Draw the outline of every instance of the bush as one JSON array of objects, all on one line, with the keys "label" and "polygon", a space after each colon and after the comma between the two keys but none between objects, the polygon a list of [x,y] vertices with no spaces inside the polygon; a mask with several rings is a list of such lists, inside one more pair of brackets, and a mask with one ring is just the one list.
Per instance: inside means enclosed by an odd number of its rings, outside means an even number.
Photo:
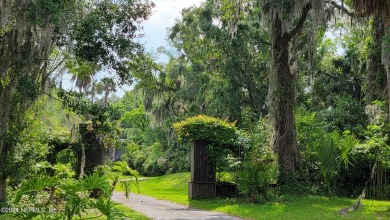
[{"label": "bush", "polygon": [[177,132],[179,140],[187,139],[191,141],[208,141],[214,144],[219,145],[232,145],[236,137],[236,129],[235,123],[230,123],[226,121],[219,119],[206,116],[200,114],[199,116],[188,118],[180,122],[174,124],[173,126]]},{"label": "bush", "polygon": [[274,194],[271,185],[276,183],[277,175],[278,171],[276,163],[272,161],[258,160],[255,159],[251,161],[247,161],[243,163],[242,170],[238,172],[238,188],[241,193],[249,198],[253,203],[260,202],[266,202],[270,200]]},{"label": "bush", "polygon": [[275,194],[271,185],[276,184],[278,173],[278,167],[276,161],[275,156],[269,146],[267,145],[268,141],[268,130],[267,121],[264,119],[259,121],[248,131],[241,130],[236,133],[238,137],[236,143],[239,146],[243,161],[237,173],[238,188],[241,194],[248,198],[253,202],[265,202],[270,200]]},{"label": "bush", "polygon": [[163,146],[158,142],[154,143],[153,145],[149,146],[138,145],[132,142],[128,143],[127,151],[125,154],[123,159],[128,162],[131,167],[136,170],[140,172],[141,175],[148,176],[157,176],[166,174],[169,168],[169,163]]},{"label": "bush", "polygon": [[[344,196],[359,195],[363,189],[366,188],[366,197],[373,199],[390,199],[390,178],[387,174],[390,169],[390,149],[388,135],[390,130],[388,126],[382,123],[368,126],[364,134],[365,140],[354,148],[352,149],[351,154],[352,162],[353,166],[349,166],[343,170],[338,181],[338,185],[340,186],[339,194]],[[371,172],[375,165],[373,179],[371,179]],[[353,187],[351,187],[351,183],[353,183]]]},{"label": "bush", "polygon": [[[19,209],[24,211],[12,214],[18,219],[61,219],[70,220],[78,216],[82,218],[91,210],[95,211],[96,215],[104,216],[108,219],[117,219],[124,217],[123,213],[114,206],[116,204],[111,199],[113,188],[108,176],[98,171],[82,179],[77,180],[72,178],[73,173],[68,165],[62,165],[58,164],[56,167],[57,172],[55,176],[49,176],[44,173],[44,167],[28,178],[24,180],[16,191],[13,197],[13,204],[9,204],[15,210]],[[96,197],[91,197],[95,192],[99,192]],[[95,215],[93,218],[99,217]]]}]

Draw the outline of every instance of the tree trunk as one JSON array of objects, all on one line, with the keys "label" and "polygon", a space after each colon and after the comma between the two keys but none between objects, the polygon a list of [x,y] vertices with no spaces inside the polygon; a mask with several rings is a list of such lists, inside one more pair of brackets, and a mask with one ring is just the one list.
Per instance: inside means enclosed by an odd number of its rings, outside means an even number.
[{"label": "tree trunk", "polygon": [[0,174],[0,202],[5,201],[6,197],[6,179],[4,175],[2,174]]},{"label": "tree trunk", "polygon": [[[387,87],[388,109],[387,115],[388,117],[389,122],[390,120],[390,64],[384,64],[387,78]],[[386,61],[389,62],[390,62],[390,61]]]},{"label": "tree trunk", "polygon": [[384,89],[386,84],[385,77],[385,70],[383,65],[381,62],[381,45],[380,43],[384,35],[384,28],[382,19],[377,15],[374,20],[373,25],[373,33],[374,43],[372,47],[369,59],[367,65],[367,91],[366,89],[367,104],[370,105],[373,101],[378,100],[385,100],[384,93]]},{"label": "tree trunk", "polygon": [[[390,121],[390,42],[386,41],[388,40],[383,40],[382,44],[382,48],[381,55],[382,55],[381,60],[386,72],[387,80],[387,84],[388,112],[388,118]],[[384,39],[387,39],[390,35],[390,30],[387,29],[390,27],[390,18],[385,18],[384,21],[384,25],[385,35]]]},{"label": "tree trunk", "polygon": [[3,147],[0,147],[0,202],[5,201],[6,197],[6,181],[7,177],[6,162],[7,146],[5,142],[4,144],[4,141],[0,139],[0,145]]},{"label": "tree trunk", "polygon": [[83,174],[87,175],[91,175],[96,167],[104,164],[104,145],[100,143],[94,130],[90,131],[88,129],[88,124],[79,124],[79,130],[81,135],[81,139],[84,149],[79,149],[78,153],[77,166],[77,176],[81,178]]},{"label": "tree trunk", "polygon": [[293,110],[295,95],[294,83],[295,79],[291,72],[289,64],[289,43],[290,37],[287,32],[283,33],[282,30],[282,21],[277,14],[272,23],[271,30],[272,50],[272,66],[269,81],[269,90],[270,112],[273,129],[273,148],[278,157],[279,163],[283,175],[293,175],[298,167],[299,161],[299,152],[296,135],[296,127]]}]

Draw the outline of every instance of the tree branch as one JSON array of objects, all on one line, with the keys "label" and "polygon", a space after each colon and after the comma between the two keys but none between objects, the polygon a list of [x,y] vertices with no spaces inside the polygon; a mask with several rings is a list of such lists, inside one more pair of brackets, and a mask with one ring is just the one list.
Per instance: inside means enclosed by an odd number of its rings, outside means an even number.
[{"label": "tree branch", "polygon": [[312,7],[311,3],[308,3],[303,9],[302,14],[297,25],[293,30],[288,33],[288,39],[290,39],[292,38],[299,33],[300,33],[304,25],[304,23],[308,14]]},{"label": "tree branch", "polygon": [[349,11],[348,9],[343,6],[338,4],[334,1],[326,1],[326,3],[330,4],[332,7],[342,11],[344,13],[351,17],[356,18],[361,18],[369,16],[370,14],[369,12],[359,13]]}]

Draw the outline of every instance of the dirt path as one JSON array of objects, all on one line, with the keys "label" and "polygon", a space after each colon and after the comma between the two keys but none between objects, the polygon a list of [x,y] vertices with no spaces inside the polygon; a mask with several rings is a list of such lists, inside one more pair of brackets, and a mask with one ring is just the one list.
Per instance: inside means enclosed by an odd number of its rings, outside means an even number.
[{"label": "dirt path", "polygon": [[129,198],[130,199],[126,199],[123,192],[114,192],[113,196],[113,200],[127,206],[132,209],[136,211],[144,214],[148,217],[157,220],[242,220],[239,218],[230,216],[217,212],[206,211],[197,209],[163,200],[158,200],[151,197],[141,195],[137,194],[131,194]]}]

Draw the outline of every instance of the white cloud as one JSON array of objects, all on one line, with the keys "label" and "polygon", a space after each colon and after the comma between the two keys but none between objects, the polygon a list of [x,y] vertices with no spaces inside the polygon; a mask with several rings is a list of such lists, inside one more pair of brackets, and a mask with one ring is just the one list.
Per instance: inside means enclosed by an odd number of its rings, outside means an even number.
[{"label": "white cloud", "polygon": [[198,6],[205,0],[155,0],[154,2],[156,5],[150,18],[142,24],[144,28],[143,33],[145,36],[142,41],[146,41],[146,47],[148,51],[155,51],[158,47],[167,45],[166,38],[167,32],[167,28],[172,27],[176,19],[180,19],[182,9],[190,7],[195,5]]}]

